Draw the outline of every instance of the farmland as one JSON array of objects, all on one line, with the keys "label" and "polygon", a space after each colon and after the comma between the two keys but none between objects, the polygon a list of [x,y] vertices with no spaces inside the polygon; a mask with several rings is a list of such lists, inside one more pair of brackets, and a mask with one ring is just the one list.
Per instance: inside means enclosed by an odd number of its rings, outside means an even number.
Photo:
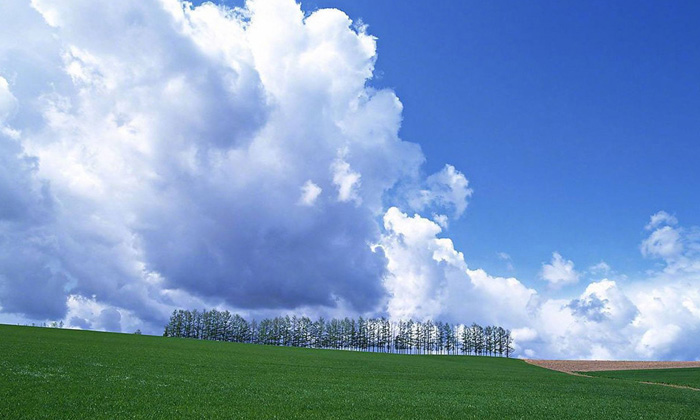
[{"label": "farmland", "polygon": [[520,360],[471,356],[418,356],[280,347],[147,336],[0,325],[0,417],[5,418],[272,418],[655,418],[691,419],[699,416],[700,392],[601,377],[578,377],[533,366]]},{"label": "farmland", "polygon": [[689,387],[700,389],[700,368],[678,368],[674,369],[654,369],[634,370],[612,371],[587,372],[587,374],[599,377],[611,378],[628,380],[640,382],[647,382]]}]

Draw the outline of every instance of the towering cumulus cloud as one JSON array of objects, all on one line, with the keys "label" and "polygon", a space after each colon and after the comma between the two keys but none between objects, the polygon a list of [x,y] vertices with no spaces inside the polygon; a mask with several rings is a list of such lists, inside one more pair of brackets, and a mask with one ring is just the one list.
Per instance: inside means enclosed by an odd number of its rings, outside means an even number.
[{"label": "towering cumulus cloud", "polygon": [[[100,310],[95,322],[114,328],[120,319],[101,310],[111,306],[158,327],[172,307],[206,303],[242,309],[287,309],[299,307],[344,307],[358,312],[381,310],[386,293],[383,284],[388,262],[381,249],[370,246],[379,239],[386,192],[400,182],[415,182],[423,157],[418,146],[398,139],[402,106],[392,91],[369,88],[376,56],[376,40],[339,10],[320,10],[307,16],[292,0],[249,1],[243,10],[206,4],[196,8],[178,1],[47,1],[11,2],[3,20],[26,19],[26,25],[10,25],[13,39],[29,39],[29,44],[2,44],[3,76],[0,85],[2,132],[3,257],[0,298],[3,311],[37,319],[70,315],[84,320]],[[99,306],[89,311],[78,309],[91,303]]]},{"label": "towering cumulus cloud", "polygon": [[501,278],[471,267],[446,234],[449,224],[463,215],[473,192],[464,174],[446,162],[443,169],[432,175],[422,173],[424,157],[418,145],[399,139],[403,106],[393,91],[372,87],[377,40],[340,10],[325,9],[306,14],[294,0],[249,0],[242,9],[206,4],[196,7],[178,0],[4,0],[0,6],[0,321],[25,322],[63,319],[69,327],[158,333],[173,308],[221,307],[251,315],[291,312],[340,315],[361,314],[501,324],[513,328],[520,356],[700,358],[686,343],[689,331],[700,337],[699,237],[697,229],[682,229],[672,215],[661,212],[650,218],[648,239],[641,244],[642,256],[662,260],[662,268],[638,282],[621,282],[607,264],[604,279],[574,270],[574,263],[555,253],[540,275],[555,289],[589,279],[571,299],[551,299],[513,278]]}]

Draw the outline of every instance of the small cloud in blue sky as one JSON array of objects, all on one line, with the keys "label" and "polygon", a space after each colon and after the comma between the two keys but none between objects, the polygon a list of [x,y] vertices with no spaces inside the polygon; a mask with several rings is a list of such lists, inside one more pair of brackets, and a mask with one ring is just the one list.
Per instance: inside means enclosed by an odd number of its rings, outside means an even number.
[{"label": "small cloud in blue sky", "polygon": [[553,252],[551,263],[542,265],[542,269],[540,275],[542,279],[548,282],[551,287],[560,287],[564,285],[578,282],[580,275],[574,268],[574,264],[571,260],[566,260],[557,252]]}]

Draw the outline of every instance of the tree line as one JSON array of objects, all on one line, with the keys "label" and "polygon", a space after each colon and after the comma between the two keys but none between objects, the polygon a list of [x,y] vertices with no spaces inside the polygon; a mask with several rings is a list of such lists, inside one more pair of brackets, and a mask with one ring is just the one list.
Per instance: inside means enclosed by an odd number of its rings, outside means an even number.
[{"label": "tree line", "polygon": [[320,318],[314,321],[307,317],[288,316],[248,321],[239,314],[215,310],[174,310],[166,327],[163,336],[271,345],[411,354],[485,355],[511,357],[513,349],[513,341],[510,331],[498,326],[482,326],[474,323],[469,326],[429,320],[422,322],[410,320],[404,321],[391,321],[384,318],[333,319],[327,320]]}]

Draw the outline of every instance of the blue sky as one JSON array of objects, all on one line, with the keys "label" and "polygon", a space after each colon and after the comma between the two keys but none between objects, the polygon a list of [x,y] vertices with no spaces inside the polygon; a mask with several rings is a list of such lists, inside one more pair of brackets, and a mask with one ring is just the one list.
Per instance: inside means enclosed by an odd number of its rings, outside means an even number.
[{"label": "blue sky", "polygon": [[[446,161],[463,170],[475,192],[466,216],[451,225],[450,234],[459,249],[470,255],[471,264],[502,275],[517,275],[528,283],[537,277],[542,265],[555,249],[585,268],[603,261],[632,276],[641,273],[654,263],[641,258],[639,248],[649,216],[663,209],[689,225],[700,225],[700,117],[700,52],[699,6],[693,2],[579,2],[432,2],[428,8],[409,2],[340,0],[302,2],[306,12],[328,7],[343,9],[352,19],[361,19],[378,39],[379,52],[373,86],[394,88],[404,105],[402,139],[419,143],[426,156],[425,172],[435,172]],[[512,256],[514,271],[497,255],[502,251]]]},{"label": "blue sky", "polygon": [[63,320],[68,327],[158,333],[174,308],[220,308],[255,317],[294,313],[312,316],[376,316],[501,324],[513,330],[518,355],[526,357],[699,359],[700,338],[700,230],[699,167],[700,98],[699,7],[692,4],[582,2],[433,2],[427,8],[412,2],[259,0],[191,4],[177,0],[125,0],[121,2],[8,0],[0,9],[0,322],[22,323]]},{"label": "blue sky", "polygon": [[461,169],[470,180],[475,193],[465,217],[450,228],[456,246],[470,256],[470,263],[504,275],[509,273],[495,254],[506,251],[514,259],[515,272],[526,281],[536,277],[541,265],[555,249],[585,268],[602,260],[629,274],[646,269],[651,264],[641,258],[638,247],[649,215],[664,209],[688,224],[700,225],[700,82],[700,29],[697,25],[700,9],[694,1],[671,5],[659,2],[432,2],[429,7],[417,7],[413,2],[359,1],[304,2],[307,7],[337,7],[364,20],[379,39],[378,79],[373,83],[394,88],[405,106],[401,138],[419,143],[427,156],[426,169],[430,173],[446,161]]}]

